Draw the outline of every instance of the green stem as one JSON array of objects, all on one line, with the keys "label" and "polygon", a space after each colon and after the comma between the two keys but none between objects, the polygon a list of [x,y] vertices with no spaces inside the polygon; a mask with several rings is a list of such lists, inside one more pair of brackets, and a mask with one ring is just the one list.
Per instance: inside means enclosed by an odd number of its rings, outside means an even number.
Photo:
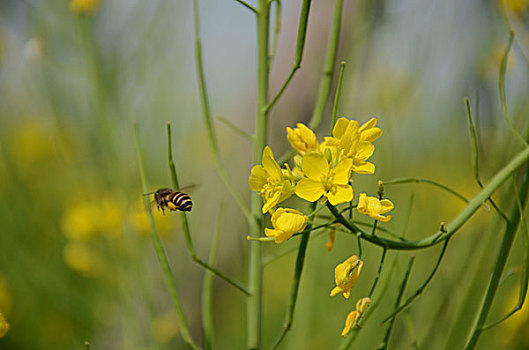
[{"label": "green stem", "polygon": [[[465,98],[465,102],[467,113],[468,120],[469,124],[469,129],[472,142],[472,150],[473,156],[472,160],[473,166],[474,177],[480,188],[483,188],[483,184],[480,177],[479,172],[479,150],[477,136],[474,125],[472,115],[469,98]],[[506,216],[497,205],[491,197],[489,197],[489,201],[494,208],[506,222],[508,220]]]},{"label": "green stem", "polygon": [[444,244],[439,257],[433,269],[428,277],[424,283],[419,287],[415,293],[406,300],[406,302],[399,307],[391,314],[382,321],[382,324],[386,322],[410,305],[416,297],[417,298],[423,292],[426,287],[430,282],[435,274],[445,254],[449,239],[447,239]]},{"label": "green stem", "polygon": [[338,222],[354,233],[360,233],[362,238],[372,243],[389,249],[404,250],[412,250],[426,248],[437,244],[451,237],[474,214],[498,187],[500,187],[511,174],[514,171],[526,163],[529,156],[529,146],[519,153],[503,168],[502,168],[478,194],[468,202],[467,206],[446,227],[446,232],[440,231],[433,235],[423,239],[414,241],[398,241],[382,238],[377,236],[373,236],[362,230],[353,223],[347,220],[340,214],[336,208],[328,203],[327,204],[331,212]]},{"label": "green stem", "polygon": [[[466,345],[465,349],[469,350],[474,349],[483,330],[483,327],[491,307],[508,257],[512,246],[521,216],[520,211],[516,205],[512,211],[509,222],[507,223],[501,244],[498,253],[495,266],[489,282],[484,300],[480,310],[478,318],[470,337]],[[523,180],[519,198],[525,207],[529,190],[529,166]]]},{"label": "green stem", "polygon": [[333,21],[328,44],[322,77],[320,81],[318,96],[316,104],[309,126],[313,130],[317,128],[321,122],[323,114],[330,92],[333,74],[334,72],[338,47],[342,16],[343,8],[343,0],[336,0]]},{"label": "green stem", "polygon": [[232,183],[220,161],[219,152],[214,127],[211,116],[210,107],[205,79],[202,56],[202,48],[200,34],[198,0],[193,0],[193,12],[195,36],[195,61],[200,93],[201,102],[203,109],[203,114],[206,125],[209,140],[213,155],[215,165],[217,172],[235,200],[240,209],[243,213],[248,221],[253,220],[247,208],[247,205]]},{"label": "green stem", "polygon": [[250,10],[255,14],[258,14],[258,12],[256,8],[246,2],[242,0],[234,0],[243,6]]},{"label": "green stem", "polygon": [[374,281],[370,291],[369,293],[369,297],[371,298],[374,292],[382,272],[382,270],[384,263],[387,251],[387,249],[385,248],[383,248],[383,252],[382,253],[381,258],[378,269],[377,274]]},{"label": "green stem", "polygon": [[339,99],[340,99],[343,81],[344,72],[345,70],[346,64],[343,60],[340,67],[339,78],[336,90],[334,102],[333,106],[331,122],[329,134],[333,134],[332,133],[336,120],[337,112],[339,104]]},{"label": "green stem", "polygon": [[444,185],[432,180],[421,178],[408,177],[404,178],[399,178],[383,182],[384,185],[391,185],[409,183],[425,183],[433,185],[446,191],[450,193],[464,201],[468,203],[470,201],[466,197],[454,190]]},{"label": "green stem", "polygon": [[[149,207],[149,199],[144,196],[144,205],[148,218],[154,247],[164,275],[165,280],[168,286],[175,309],[179,319],[181,333],[184,340],[192,349],[200,349],[194,342],[189,332],[181,306],[180,299],[176,288],[176,284],[173,278],[167,257],[156,228],[153,215]],[[143,194],[149,191],[148,190],[141,151],[139,136],[138,126],[135,122],[134,128],[138,162]]]},{"label": "green stem", "polygon": [[509,40],[500,64],[499,83],[499,88],[501,107],[503,113],[506,121],[511,131],[516,137],[524,146],[528,146],[527,142],[522,136],[515,128],[511,121],[508,113],[506,101],[505,84],[505,77],[506,69],[507,65],[508,55],[512,46],[513,41],[514,37],[514,32],[511,30],[509,34]]},{"label": "green stem", "polygon": [[[198,264],[233,286],[245,294],[249,295],[248,291],[238,283],[234,281],[223,273],[212,267],[200,259],[196,253],[190,232],[189,223],[185,212],[180,212],[186,245],[194,262]],[[168,161],[173,187],[177,189],[180,188],[172,153],[172,147],[171,124],[167,123],[168,156]]]},{"label": "green stem", "polygon": [[[255,124],[254,159],[254,164],[260,164],[262,161],[262,153],[267,141],[268,112],[265,107],[268,103],[269,73],[268,55],[269,45],[269,33],[270,17],[268,0],[258,0],[257,29],[257,45],[258,49],[257,56],[257,99]],[[262,248],[260,242],[249,241],[249,286],[251,295],[247,300],[247,349],[257,349],[261,348],[262,294]],[[252,193],[251,198],[250,207],[252,220],[250,220],[249,227],[249,232],[252,237],[261,237],[263,229],[262,200],[256,193]]]},{"label": "green stem", "polygon": [[[416,257],[412,257],[409,261],[408,267],[405,274],[403,281],[401,285],[397,299],[395,304],[395,308],[398,308],[404,294],[411,272],[415,258]],[[390,337],[394,324],[395,320],[395,316],[393,316],[384,338],[378,349],[387,349]]]},{"label": "green stem", "polygon": [[[213,298],[214,275],[211,271],[207,271],[204,276],[203,280],[202,299],[202,311],[203,317],[202,321],[203,325],[205,342],[205,348],[209,350],[214,348],[214,336],[215,332],[214,329],[213,304],[214,296]],[[218,245],[224,211],[224,204],[221,202],[218,215],[217,224],[211,247],[208,264],[213,267],[216,263],[218,249]]]},{"label": "green stem", "polygon": [[[266,105],[265,110],[267,112],[272,108],[282,95],[293,78],[296,72],[300,69],[302,60],[306,37],[307,28],[310,9],[311,0],[303,0],[301,7],[297,39],[296,48],[296,52],[294,61],[292,69],[287,78],[278,92],[272,99],[271,102]],[[276,6],[280,6],[279,2]],[[280,162],[281,165],[283,162]]]},{"label": "green stem", "polygon": [[[271,349],[276,349],[280,344],[286,335],[288,331],[290,331],[293,321],[294,312],[298,294],[301,277],[305,260],[306,251],[307,249],[310,236],[310,229],[312,225],[312,220],[307,224],[309,232],[303,234],[301,240],[298,251],[292,284],[291,286],[289,303],[287,309],[285,320],[282,331],[280,335]],[[311,210],[315,209],[317,202],[311,204]]]},{"label": "green stem", "polygon": [[216,119],[224,124],[235,132],[239,134],[247,139],[251,141],[253,141],[253,135],[250,134],[246,132],[225,118],[221,116],[216,116]]}]

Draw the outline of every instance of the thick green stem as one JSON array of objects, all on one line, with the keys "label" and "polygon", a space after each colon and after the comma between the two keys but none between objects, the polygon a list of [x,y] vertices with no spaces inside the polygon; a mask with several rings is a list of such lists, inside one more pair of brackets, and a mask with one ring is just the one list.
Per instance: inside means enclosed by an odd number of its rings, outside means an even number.
[{"label": "thick green stem", "polygon": [[[257,100],[255,126],[254,157],[254,163],[259,164],[262,160],[262,153],[267,141],[268,112],[266,108],[268,101],[269,75],[268,55],[269,43],[269,27],[270,23],[269,5],[268,0],[258,0],[257,29],[257,44],[258,48],[257,57]],[[253,241],[249,241],[249,288],[251,294],[247,301],[247,345],[248,349],[261,349],[262,278],[262,248],[260,242]],[[251,199],[250,208],[252,219],[249,225],[249,232],[252,237],[261,237],[263,229],[262,200],[256,193],[251,193]]]},{"label": "thick green stem", "polygon": [[389,249],[402,250],[413,250],[433,246],[449,238],[463,226],[491,195],[494,191],[502,185],[511,175],[511,173],[526,163],[529,156],[529,146],[515,156],[505,167],[501,169],[477,195],[469,201],[466,207],[446,227],[446,229],[424,239],[413,241],[397,241],[374,236],[362,230],[357,226],[343,217],[333,205],[327,204],[331,212],[338,222],[354,233],[359,233],[363,239],[375,244]]},{"label": "thick green stem", "polygon": [[[488,285],[485,297],[478,318],[471,335],[466,345],[465,349],[469,350],[475,348],[481,334],[500,282],[503,271],[512,246],[521,216],[519,208],[515,205],[510,216],[509,222],[507,223],[501,244],[498,253],[495,266]],[[528,167],[522,182],[519,199],[525,209],[529,190],[529,167]]]}]

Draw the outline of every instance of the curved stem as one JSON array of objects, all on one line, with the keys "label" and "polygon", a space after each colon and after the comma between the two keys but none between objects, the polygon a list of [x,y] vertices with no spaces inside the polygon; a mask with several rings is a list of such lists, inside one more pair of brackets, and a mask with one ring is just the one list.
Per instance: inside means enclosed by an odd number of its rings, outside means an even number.
[{"label": "curved stem", "polygon": [[468,203],[470,201],[466,197],[454,190],[448,187],[433,180],[426,179],[422,178],[408,177],[403,178],[399,178],[388,181],[383,182],[384,185],[391,185],[409,183],[425,183],[433,185],[446,191]]},{"label": "curved stem", "polygon": [[[164,275],[164,278],[168,286],[175,310],[178,316],[180,327],[180,331],[185,342],[193,349],[200,349],[194,342],[189,332],[184,316],[176,286],[167,257],[156,228],[153,215],[149,207],[149,199],[144,196],[144,203],[149,222],[153,244]],[[139,134],[137,124],[134,124],[134,129],[140,175],[143,193],[147,193],[148,189],[140,147]]]}]

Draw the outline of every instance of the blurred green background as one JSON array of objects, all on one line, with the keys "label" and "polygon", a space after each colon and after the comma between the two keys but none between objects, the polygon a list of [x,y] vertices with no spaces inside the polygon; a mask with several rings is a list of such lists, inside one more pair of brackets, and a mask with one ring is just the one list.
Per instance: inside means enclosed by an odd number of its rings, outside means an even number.
[{"label": "blurred green background", "polygon": [[[195,206],[188,216],[199,256],[207,260],[219,207],[225,203],[217,267],[244,284],[247,279],[247,226],[241,213],[217,176],[202,117],[195,72],[191,0],[102,0],[100,9],[88,17],[70,12],[67,0],[0,0],[0,309],[10,324],[10,330],[0,341],[0,349],[83,349],[86,340],[96,349],[184,349],[168,291],[150,240],[141,195],[132,123],[138,121],[150,190],[171,186],[166,159],[166,121],[173,124],[174,154],[181,185],[196,185],[190,192]],[[480,190],[473,179],[470,142],[463,97],[470,97],[480,139],[482,178],[486,181],[519,150],[501,114],[497,87],[500,61],[508,40],[507,14],[517,34],[507,69],[507,92],[509,111],[517,130],[525,130],[528,123],[529,2],[523,0],[481,1],[346,0],[338,59],[347,62],[339,114],[363,123],[375,115],[384,134],[375,144],[376,175],[356,177],[354,190],[376,194],[376,180],[412,176],[436,179],[470,198]],[[423,349],[462,348],[490,275],[503,227],[496,213],[482,209],[454,236],[438,273],[420,298],[397,318],[389,348],[408,349],[416,342]],[[255,25],[252,14],[234,1],[200,1],[204,61],[213,112],[251,133],[255,108],[256,52]],[[338,232],[333,251],[326,251],[326,232],[310,241],[293,328],[282,345],[282,349],[332,349],[338,346],[345,318],[358,298],[367,295],[378,266],[381,249],[364,244],[364,270],[350,300],[327,296],[334,285],[334,267],[357,251],[355,238]],[[285,127],[309,120],[314,106],[333,8],[328,1],[313,1],[302,68],[270,115],[269,142],[277,157],[288,149]],[[441,222],[449,222],[464,206],[463,202],[429,185],[387,186],[386,193],[395,205],[392,222],[381,225],[401,234],[407,222],[407,207],[414,200],[406,232],[407,237],[417,239],[435,233]],[[194,338],[202,337],[200,298],[203,270],[192,262],[186,249],[177,214],[155,214]],[[406,295],[410,295],[424,280],[438,257],[440,246],[423,251],[388,254],[395,267],[384,301],[360,333],[354,348],[373,349],[380,343],[386,329],[378,324],[392,309],[409,257],[417,257]],[[292,253],[267,264],[265,272],[263,335],[265,349],[271,346],[282,326],[296,257]],[[216,344],[219,349],[245,348],[245,304],[243,295],[219,279],[214,281]],[[249,200],[247,180],[253,162],[250,142],[217,121],[216,126],[222,160],[238,190]],[[294,53],[300,1],[284,1],[278,50],[271,72],[271,94],[278,90],[290,70]],[[482,335],[479,349],[529,349],[529,306],[510,320]],[[523,248],[518,237],[506,269],[515,273],[501,287],[488,320],[495,320],[516,304]],[[504,185],[494,197],[507,212],[513,205],[510,185]],[[264,243],[265,257],[298,246],[297,238],[284,244]],[[318,137],[327,136],[331,107],[329,103]]]}]

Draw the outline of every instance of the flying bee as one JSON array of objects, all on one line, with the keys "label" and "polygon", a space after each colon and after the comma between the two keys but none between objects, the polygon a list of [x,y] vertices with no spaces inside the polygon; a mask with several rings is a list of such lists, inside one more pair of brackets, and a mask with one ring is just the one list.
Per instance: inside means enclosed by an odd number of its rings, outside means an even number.
[{"label": "flying bee", "polygon": [[192,201],[189,195],[185,193],[181,192],[168,188],[163,188],[154,192],[154,201],[156,204],[158,209],[164,213],[164,207],[172,211],[180,210],[181,211],[191,211],[192,207]]}]

